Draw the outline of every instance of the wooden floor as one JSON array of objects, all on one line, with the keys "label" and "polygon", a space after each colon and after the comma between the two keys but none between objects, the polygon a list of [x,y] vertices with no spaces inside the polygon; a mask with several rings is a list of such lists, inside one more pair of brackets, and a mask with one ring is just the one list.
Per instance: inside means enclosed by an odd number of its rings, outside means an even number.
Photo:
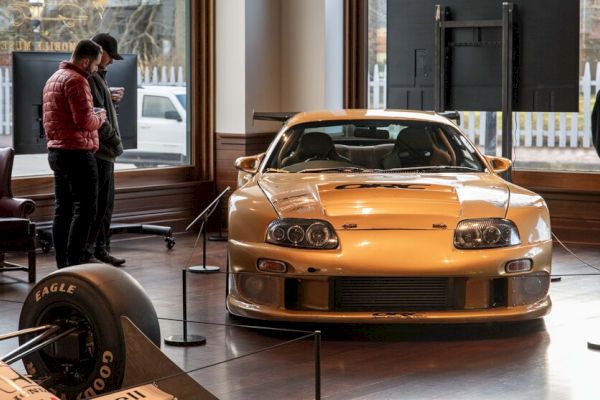
[{"label": "wooden floor", "polygon": [[[319,326],[295,325],[290,328],[322,331],[321,395],[328,399],[600,399],[600,352],[586,348],[588,340],[600,342],[600,273],[555,245],[554,274],[562,276],[562,281],[550,284],[554,310],[547,317],[530,324],[425,326]],[[259,350],[282,344],[302,335],[250,328],[222,325],[241,322],[229,318],[224,307],[225,291],[224,274],[188,274],[188,319],[203,323],[190,323],[188,332],[205,336],[208,344],[200,347],[182,348],[163,345],[161,350],[186,371],[197,370],[190,375],[220,399],[314,399],[314,342],[313,338],[275,347],[268,352]],[[124,269],[141,282],[159,314],[163,337],[183,332],[181,322],[169,320],[181,318],[181,272],[184,267],[202,263],[200,248],[192,253],[195,236],[178,236],[175,249],[168,251],[159,236],[133,239],[118,239],[113,242],[113,252],[128,259]],[[25,273],[0,274],[0,333],[15,330],[22,301],[32,286],[25,281]],[[225,242],[208,242],[208,265],[225,266]],[[600,248],[573,247],[577,255],[592,265],[600,266]],[[38,254],[39,279],[55,269],[53,254]],[[15,347],[16,340],[0,342],[0,355]]]}]

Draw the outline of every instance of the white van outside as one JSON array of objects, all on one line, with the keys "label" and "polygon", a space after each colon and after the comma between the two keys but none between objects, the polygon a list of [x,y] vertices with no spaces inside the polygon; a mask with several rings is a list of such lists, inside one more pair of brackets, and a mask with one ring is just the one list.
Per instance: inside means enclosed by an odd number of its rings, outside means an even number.
[{"label": "white van outside", "polygon": [[137,93],[138,126],[137,139],[137,148],[125,150],[123,154],[117,159],[117,163],[129,163],[139,167],[151,167],[159,165],[179,165],[187,163],[188,155],[188,146],[186,120],[186,112],[187,92],[186,87],[176,86],[146,86],[138,88]]}]

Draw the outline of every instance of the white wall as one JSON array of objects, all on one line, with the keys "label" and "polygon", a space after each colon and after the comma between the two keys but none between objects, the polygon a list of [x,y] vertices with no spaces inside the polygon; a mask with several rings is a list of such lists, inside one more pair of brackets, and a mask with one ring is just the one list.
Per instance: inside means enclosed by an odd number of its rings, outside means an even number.
[{"label": "white wall", "polygon": [[252,111],[300,111],[342,107],[343,92],[343,0],[217,0],[216,5],[216,131],[223,133],[241,133],[277,130],[272,123],[259,122],[253,123],[251,119]]},{"label": "white wall", "polygon": [[325,15],[324,0],[282,0],[282,97],[282,109],[289,111],[312,110],[325,108],[325,77],[324,73],[325,57]]},{"label": "white wall", "polygon": [[329,109],[341,109],[343,106],[343,25],[343,0],[325,0],[325,85],[325,107]]},{"label": "white wall", "polygon": [[245,107],[246,95],[245,46],[245,0],[217,0],[216,5],[216,109],[216,131],[224,133],[246,133]]},{"label": "white wall", "polygon": [[245,58],[246,74],[246,105],[245,116],[246,132],[272,131],[274,127],[273,123],[259,122],[252,122],[252,111],[279,111],[281,106],[280,95],[281,79],[280,0],[249,0],[246,4]]}]

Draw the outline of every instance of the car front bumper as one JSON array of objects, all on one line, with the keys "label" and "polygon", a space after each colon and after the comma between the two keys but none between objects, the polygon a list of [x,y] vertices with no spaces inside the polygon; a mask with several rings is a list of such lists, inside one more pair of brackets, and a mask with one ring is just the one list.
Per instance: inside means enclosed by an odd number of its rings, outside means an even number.
[{"label": "car front bumper", "polygon": [[[230,312],[236,315],[257,319],[313,322],[352,323],[469,323],[534,319],[544,315],[552,308],[548,293],[550,278],[552,245],[551,241],[498,249],[480,250],[456,250],[451,243],[452,233],[448,231],[407,231],[403,232],[365,231],[359,232],[342,232],[340,236],[342,246],[336,250],[316,251],[288,248],[261,243],[246,243],[229,239],[230,265],[229,290],[227,305]],[[285,262],[288,267],[286,273],[268,273],[257,270],[256,264],[262,258]],[[530,259],[534,266],[528,273],[508,274],[504,269],[508,260]]]}]

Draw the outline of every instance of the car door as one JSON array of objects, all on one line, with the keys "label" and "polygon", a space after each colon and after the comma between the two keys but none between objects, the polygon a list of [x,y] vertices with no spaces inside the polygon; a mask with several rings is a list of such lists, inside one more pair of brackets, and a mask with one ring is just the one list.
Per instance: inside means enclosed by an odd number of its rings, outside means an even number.
[{"label": "car door", "polygon": [[144,93],[141,103],[141,115],[138,127],[138,149],[144,151],[166,153],[186,154],[186,148],[185,133],[186,129],[184,119],[172,101],[171,96],[155,93]]}]

